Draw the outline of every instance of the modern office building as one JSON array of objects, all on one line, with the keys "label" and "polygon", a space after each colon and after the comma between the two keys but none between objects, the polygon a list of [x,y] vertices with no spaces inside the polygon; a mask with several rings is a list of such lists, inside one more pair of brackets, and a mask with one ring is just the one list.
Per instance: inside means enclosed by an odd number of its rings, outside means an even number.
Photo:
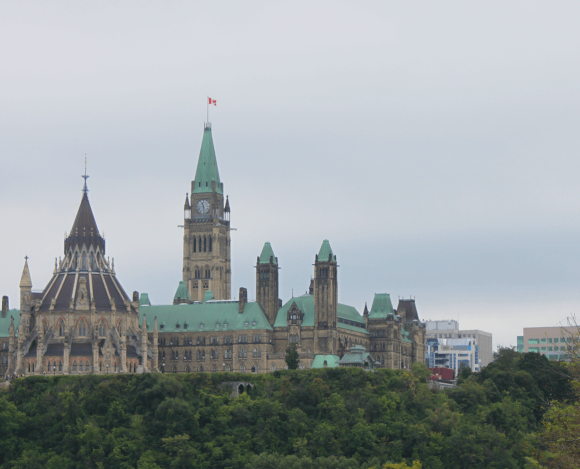
[{"label": "modern office building", "polygon": [[478,348],[476,344],[476,339],[470,338],[426,338],[426,362],[429,368],[441,367],[455,370],[456,377],[462,367],[468,367],[474,372],[480,371],[481,365],[478,354]]},{"label": "modern office building", "polygon": [[565,359],[567,351],[569,346],[573,345],[574,340],[578,341],[578,331],[576,326],[567,325],[560,327],[532,327],[523,329],[523,336],[518,336],[517,341],[518,345],[517,350],[521,353],[533,352],[542,354],[551,360],[556,360]]},{"label": "modern office building", "polygon": [[[429,343],[429,339],[472,339],[469,344],[473,349],[474,358],[475,362],[472,371],[478,370],[488,365],[493,359],[492,333],[479,330],[460,330],[458,321],[454,320],[429,320],[425,322],[426,328],[427,346]],[[467,344],[458,343],[454,345],[463,347]],[[454,344],[451,343],[445,343],[445,348]],[[435,364],[428,366],[440,366]],[[436,344],[431,340],[432,345]],[[425,358],[429,359],[427,354]]]}]

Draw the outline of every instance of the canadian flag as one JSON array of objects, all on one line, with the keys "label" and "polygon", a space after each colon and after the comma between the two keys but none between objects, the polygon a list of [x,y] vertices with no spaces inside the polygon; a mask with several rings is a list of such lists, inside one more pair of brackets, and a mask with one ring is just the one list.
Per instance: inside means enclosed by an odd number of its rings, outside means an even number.
[{"label": "canadian flag", "polygon": [[209,105],[214,104],[212,105],[216,106],[216,100],[208,97],[209,102],[208,103]]}]

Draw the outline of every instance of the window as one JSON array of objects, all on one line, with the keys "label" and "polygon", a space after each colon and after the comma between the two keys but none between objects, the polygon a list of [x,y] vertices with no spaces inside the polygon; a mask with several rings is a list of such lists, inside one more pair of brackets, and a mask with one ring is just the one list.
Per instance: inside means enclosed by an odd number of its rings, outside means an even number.
[{"label": "window", "polygon": [[228,325],[227,321],[226,323],[225,321],[223,327],[225,329],[227,329]]},{"label": "window", "polygon": [[546,347],[541,347],[541,351],[544,352],[546,351]]},{"label": "window", "polygon": [[529,352],[532,352],[539,353],[539,347],[529,347]]},{"label": "window", "polygon": [[101,322],[99,325],[99,336],[104,337],[105,335],[105,323],[106,322],[102,321]]},{"label": "window", "polygon": [[246,372],[246,368],[244,363],[243,362],[240,366],[240,372],[244,373]]},{"label": "window", "polygon": [[73,371],[77,371],[77,364],[75,360],[73,363]]},{"label": "window", "polygon": [[219,330],[220,326],[220,323],[219,322],[215,324],[215,329],[218,330]]},{"label": "window", "polygon": [[553,347],[547,347],[547,351],[549,352],[553,351]]},{"label": "window", "polygon": [[59,324],[59,336],[63,337],[65,333],[64,330],[64,324],[62,320]]},{"label": "window", "polygon": [[559,343],[559,338],[554,338],[553,341],[555,343]]},{"label": "window", "polygon": [[257,321],[254,320],[252,323],[252,327],[253,325],[254,327],[257,325]]},{"label": "window", "polygon": [[528,342],[529,345],[532,345],[539,344],[539,339],[529,339]]},{"label": "window", "polygon": [[541,341],[542,344],[545,344],[546,342],[546,338],[542,338]]},{"label": "window", "polygon": [[79,336],[86,336],[87,332],[86,322],[83,320],[82,319],[79,323],[78,330]]},{"label": "window", "polygon": [[248,321],[245,321],[244,324],[245,327],[248,327],[249,324]]},{"label": "window", "polygon": [[548,338],[547,341],[547,343],[552,343],[552,338]]},{"label": "window", "polygon": [[59,363],[59,371],[62,371],[63,369],[63,365],[62,361],[60,362]]},{"label": "window", "polygon": [[209,239],[209,251],[212,252],[213,245],[211,236]]},{"label": "window", "polygon": [[202,324],[201,322],[199,327],[201,331],[202,329],[203,331],[204,326],[203,322]]}]

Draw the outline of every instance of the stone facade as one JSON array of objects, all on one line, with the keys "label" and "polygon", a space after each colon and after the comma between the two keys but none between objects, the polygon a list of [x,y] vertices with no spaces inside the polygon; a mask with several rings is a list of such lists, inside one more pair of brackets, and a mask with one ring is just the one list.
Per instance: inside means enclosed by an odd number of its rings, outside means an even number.
[{"label": "stone facade", "polygon": [[269,372],[285,368],[286,349],[291,344],[296,343],[302,368],[310,368],[321,357],[336,357],[331,360],[334,364],[353,347],[362,346],[371,353],[379,367],[408,368],[414,361],[425,362],[425,327],[419,321],[414,300],[401,300],[395,312],[388,294],[376,294],[370,313],[365,305],[363,316],[353,307],[339,303],[337,257],[326,239],[314,260],[311,284],[306,294],[283,302],[279,298],[279,263],[270,244],[266,242],[256,264],[256,301],[249,302],[246,288],[239,288],[239,300],[231,301],[230,206],[219,175],[210,125],[206,123],[196,173],[184,205],[183,275],[171,305],[151,305],[148,294],[135,292],[130,300],[116,277],[114,262],[105,257],[105,241],[100,235],[89,203],[86,187],[73,227],[65,242],[65,258],[55,263],[53,276],[42,292],[34,293],[26,260],[20,285],[20,311],[14,311],[15,319],[0,318],[0,358],[4,342],[8,344],[8,373],[27,374],[52,374],[130,372],[193,372],[222,371]]}]

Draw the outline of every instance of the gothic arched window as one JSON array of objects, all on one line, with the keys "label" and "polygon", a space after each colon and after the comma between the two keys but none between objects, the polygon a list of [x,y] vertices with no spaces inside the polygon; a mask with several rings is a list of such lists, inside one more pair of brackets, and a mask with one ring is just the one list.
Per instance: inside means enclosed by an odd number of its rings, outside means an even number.
[{"label": "gothic arched window", "polygon": [[203,242],[203,248],[204,252],[207,252],[207,239],[204,235]]},{"label": "gothic arched window", "polygon": [[99,336],[104,337],[105,335],[106,328],[105,326],[105,322],[103,319],[99,325]]},{"label": "gothic arched window", "polygon": [[197,247],[197,240],[195,236],[193,239],[193,251],[195,254]]},{"label": "gothic arched window", "polygon": [[212,252],[212,239],[210,236],[209,241],[209,252]]},{"label": "gothic arched window", "polygon": [[77,371],[77,363],[75,360],[73,363],[73,371]]},{"label": "gothic arched window", "polygon": [[78,331],[79,336],[86,336],[87,332],[87,328],[86,323],[83,319],[79,322]]},{"label": "gothic arched window", "polygon": [[59,371],[62,371],[63,369],[63,365],[62,361],[59,361]]}]

